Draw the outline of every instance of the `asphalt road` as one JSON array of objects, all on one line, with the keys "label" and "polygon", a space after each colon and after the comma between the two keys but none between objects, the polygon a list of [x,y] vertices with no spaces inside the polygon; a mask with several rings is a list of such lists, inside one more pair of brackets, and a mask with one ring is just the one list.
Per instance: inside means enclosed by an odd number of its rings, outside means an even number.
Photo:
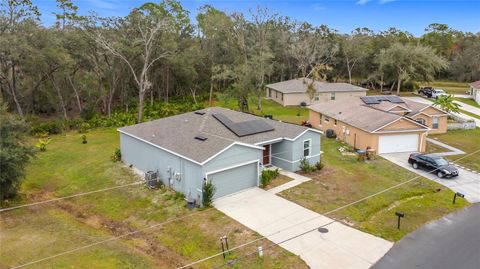
[{"label": "asphalt road", "polygon": [[387,254],[372,267],[374,269],[464,269],[480,269],[480,204],[475,204],[466,209],[450,214],[439,220],[428,224],[407,236],[397,243],[394,246]]}]

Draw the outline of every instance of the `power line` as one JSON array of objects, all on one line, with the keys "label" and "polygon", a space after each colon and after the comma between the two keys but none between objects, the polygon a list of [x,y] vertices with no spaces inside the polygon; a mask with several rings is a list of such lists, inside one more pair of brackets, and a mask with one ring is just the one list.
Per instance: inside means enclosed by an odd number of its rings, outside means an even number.
[{"label": "power line", "polygon": [[[241,245],[242,247],[253,243],[258,241],[262,239],[267,239],[272,236],[280,232],[310,221],[328,215],[364,201],[371,198],[389,191],[393,189],[397,188],[413,181],[424,176],[418,175],[405,181],[385,189],[345,205],[323,213],[317,216],[295,224],[284,228],[270,234],[248,242]],[[205,261],[223,254],[223,251],[213,255],[196,261],[184,266],[176,268],[179,269],[183,269],[188,267]],[[460,158],[456,159],[453,163],[461,160],[469,156],[480,152],[480,149],[466,155],[465,155]],[[283,241],[285,242],[294,239],[298,237],[298,234],[292,237]],[[441,168],[437,168],[427,172],[432,173]],[[310,232],[319,228],[320,227],[316,227],[316,228],[309,231]],[[237,247],[233,249],[239,249]]]},{"label": "power line", "polygon": [[[81,250],[108,242],[114,241],[143,231],[157,227],[198,214],[206,211],[214,209],[210,207],[210,209],[199,211],[183,216],[172,219],[161,223],[146,227],[142,229],[94,243],[77,248],[57,254],[21,265],[10,268],[12,269],[20,268],[55,258]],[[332,213],[361,202],[370,198],[398,187],[410,182],[418,178],[424,176],[419,175],[411,179],[388,188],[338,208],[331,210],[323,214],[279,230],[269,235],[260,237],[230,249],[232,251],[246,246],[259,241],[265,239],[278,233],[285,230],[289,229],[298,225]],[[205,261],[218,256],[223,255],[223,251],[218,253],[210,256],[196,261],[187,265],[178,268],[180,269],[188,267]],[[476,151],[468,154],[456,160],[451,163],[454,163],[471,155],[475,154],[480,151],[480,149]],[[290,238],[285,239],[285,242],[293,239],[298,237],[300,235],[297,235]],[[438,168],[430,171],[431,172],[438,170]],[[314,228],[318,230],[318,227]]]},{"label": "power line", "polygon": [[137,185],[144,183],[146,181],[138,181],[131,183],[117,186],[100,189],[72,195],[68,196],[61,197],[43,201],[26,204],[11,207],[0,209],[0,213],[13,210],[32,206],[44,204],[59,201],[61,200],[73,198],[87,195],[106,191],[118,189],[130,186]]}]

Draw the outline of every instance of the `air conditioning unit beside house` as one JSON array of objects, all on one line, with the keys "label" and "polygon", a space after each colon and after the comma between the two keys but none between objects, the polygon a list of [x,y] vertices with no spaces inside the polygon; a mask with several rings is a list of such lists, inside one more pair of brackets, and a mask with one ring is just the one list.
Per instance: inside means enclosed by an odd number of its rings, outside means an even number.
[{"label": "air conditioning unit beside house", "polygon": [[152,171],[148,171],[145,173],[145,177],[146,185],[150,188],[155,188],[158,184],[158,172]]}]

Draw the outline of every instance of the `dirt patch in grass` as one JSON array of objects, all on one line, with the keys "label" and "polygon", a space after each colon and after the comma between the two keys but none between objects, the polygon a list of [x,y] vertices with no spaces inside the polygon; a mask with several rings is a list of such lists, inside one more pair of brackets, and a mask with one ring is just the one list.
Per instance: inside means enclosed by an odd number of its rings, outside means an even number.
[{"label": "dirt patch in grass", "polygon": [[[353,156],[344,156],[336,149],[343,144],[332,139],[322,138],[322,151],[324,151],[322,161],[326,166],[320,171],[308,174],[313,179],[279,194],[283,197],[321,214],[334,210],[406,181],[417,176],[413,173],[382,158],[366,162],[360,162]],[[454,194],[449,189],[425,178],[420,178],[399,187],[329,214],[328,216],[354,227],[389,240],[395,241],[428,222],[468,205],[466,201],[452,205],[451,200]],[[395,211],[403,211],[406,215],[401,231],[396,229],[396,222]]]}]

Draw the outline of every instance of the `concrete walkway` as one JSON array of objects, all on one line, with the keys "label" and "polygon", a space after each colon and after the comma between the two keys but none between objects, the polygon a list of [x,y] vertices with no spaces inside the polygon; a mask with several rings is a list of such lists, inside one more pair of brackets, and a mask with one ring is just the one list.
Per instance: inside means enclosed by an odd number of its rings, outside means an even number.
[{"label": "concrete walkway", "polygon": [[435,153],[436,155],[443,156],[451,156],[456,155],[465,154],[465,152],[456,148],[446,144],[434,139],[428,138],[426,140],[431,143],[447,149],[451,151],[445,152]]},{"label": "concrete walkway", "polygon": [[284,170],[280,170],[280,174],[292,178],[293,180],[281,185],[268,190],[268,192],[275,194],[279,193],[283,191],[291,188],[311,180],[311,178],[300,175],[299,174]]},{"label": "concrete walkway", "polygon": [[[250,189],[215,200],[214,205],[217,209],[280,246],[303,259],[311,268],[346,269],[365,269],[369,268],[385,255],[394,244],[381,238],[354,229],[280,197],[270,192],[255,187]],[[271,243],[260,241],[254,245],[266,247]],[[321,233],[316,229],[322,226],[327,229],[328,233]]]},{"label": "concrete walkway", "polygon": [[455,100],[454,103],[456,103],[460,105],[462,110],[464,110],[477,115],[480,116],[480,108],[475,107],[471,105],[464,103],[460,101]]},{"label": "concrete walkway", "polygon": [[[433,102],[427,99],[420,97],[402,97],[402,98],[413,101],[421,103],[430,104],[430,105],[434,103]],[[453,113],[463,118],[468,120],[472,120],[476,122],[477,127],[480,127],[480,119],[467,115],[463,113]],[[464,107],[460,108],[463,109],[464,109]],[[465,110],[469,111],[466,109],[465,109]]]}]

